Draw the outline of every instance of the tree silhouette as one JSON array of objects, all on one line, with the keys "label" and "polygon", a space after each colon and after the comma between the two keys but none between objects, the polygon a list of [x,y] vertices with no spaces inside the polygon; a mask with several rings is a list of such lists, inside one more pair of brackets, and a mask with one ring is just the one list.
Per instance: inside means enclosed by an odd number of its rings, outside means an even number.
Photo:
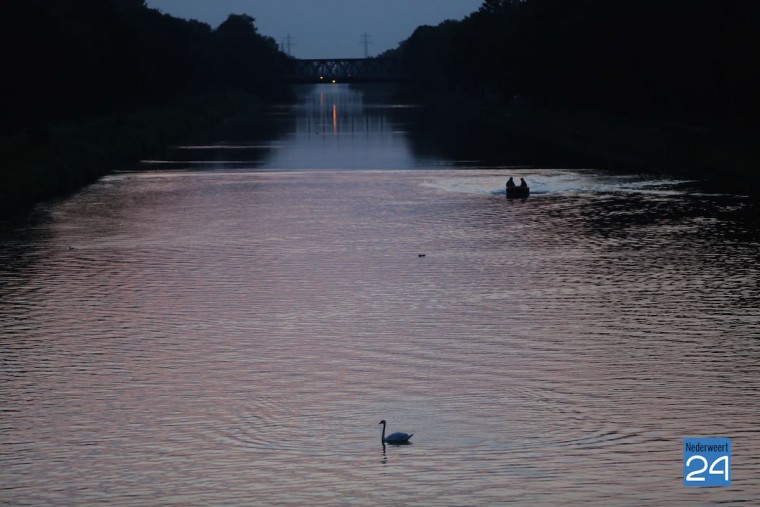
[{"label": "tree silhouette", "polygon": [[760,2],[745,0],[642,0],[623,2],[604,0],[484,0],[479,10],[463,20],[417,29],[397,50],[414,80],[412,87],[419,93],[457,93],[498,95],[507,100],[518,94],[551,106],[598,109],[616,113],[715,126],[737,126],[757,124],[758,120],[754,112],[760,104],[760,60],[757,56],[756,28],[760,23]]},{"label": "tree silhouette", "polygon": [[0,83],[0,126],[4,131],[39,122],[96,115],[160,103],[170,98],[214,90],[240,90],[262,94],[273,94],[277,88],[275,78],[277,64],[286,56],[278,50],[276,42],[257,33],[253,17],[246,15],[232,15],[215,30],[203,23],[178,19],[148,8],[143,0],[84,0],[55,2],[50,0],[6,0],[0,25],[7,40],[0,47],[4,76]]}]

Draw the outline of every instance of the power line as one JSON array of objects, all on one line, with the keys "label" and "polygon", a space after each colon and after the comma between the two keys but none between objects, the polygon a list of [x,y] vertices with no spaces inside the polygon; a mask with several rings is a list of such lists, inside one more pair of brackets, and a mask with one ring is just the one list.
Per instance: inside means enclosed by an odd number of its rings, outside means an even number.
[{"label": "power line", "polygon": [[364,57],[367,58],[369,57],[368,45],[373,43],[370,39],[369,33],[365,32],[361,37],[360,44],[364,44]]},{"label": "power line", "polygon": [[294,40],[289,33],[288,33],[285,39],[284,43],[281,44],[281,49],[285,51],[289,56],[292,56],[291,50],[294,45],[293,40]]}]

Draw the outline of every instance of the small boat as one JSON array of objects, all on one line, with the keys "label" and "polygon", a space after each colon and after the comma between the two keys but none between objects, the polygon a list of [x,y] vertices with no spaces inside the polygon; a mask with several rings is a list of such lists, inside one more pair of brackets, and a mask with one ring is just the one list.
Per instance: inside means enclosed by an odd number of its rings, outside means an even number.
[{"label": "small boat", "polygon": [[525,198],[529,196],[530,190],[528,186],[514,186],[510,187],[506,187],[506,198]]}]

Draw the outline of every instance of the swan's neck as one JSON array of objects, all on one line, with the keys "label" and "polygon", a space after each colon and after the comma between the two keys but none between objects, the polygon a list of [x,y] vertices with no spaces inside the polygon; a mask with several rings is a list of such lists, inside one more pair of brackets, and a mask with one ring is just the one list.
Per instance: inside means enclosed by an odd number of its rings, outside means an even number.
[{"label": "swan's neck", "polygon": [[384,423],[383,422],[382,427],[381,441],[384,443],[385,439],[385,434],[386,424]]}]

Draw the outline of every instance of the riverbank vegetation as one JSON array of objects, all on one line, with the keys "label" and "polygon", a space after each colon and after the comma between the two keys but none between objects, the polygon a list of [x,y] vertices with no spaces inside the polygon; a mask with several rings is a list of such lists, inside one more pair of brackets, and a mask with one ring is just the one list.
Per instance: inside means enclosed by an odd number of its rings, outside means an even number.
[{"label": "riverbank vegetation", "polygon": [[0,212],[6,212],[90,182],[115,167],[134,161],[230,114],[251,114],[267,103],[291,98],[276,79],[277,70],[287,58],[273,39],[258,34],[253,17],[234,14],[216,28],[193,20],[181,20],[147,7],[143,0],[83,0],[61,2],[46,0],[9,0],[3,10],[4,44],[0,48],[5,76],[0,85]]},{"label": "riverbank vegetation", "polygon": [[189,138],[229,118],[258,117],[264,106],[261,100],[249,94],[227,92],[208,94],[176,99],[159,107],[150,107],[77,120],[47,123],[37,129],[4,136],[0,149],[3,170],[0,174],[0,215],[20,209],[35,202],[76,190],[95,181],[105,174],[150,155],[160,153],[166,146]]},{"label": "riverbank vegetation", "polygon": [[491,120],[501,118],[503,125],[615,163],[674,169],[700,176],[715,170],[760,182],[760,156],[753,140],[760,129],[756,112],[760,107],[760,69],[755,32],[760,20],[760,3],[746,0],[709,1],[705,0],[642,0],[619,2],[604,0],[485,0],[479,10],[462,21],[447,21],[435,27],[420,27],[392,53],[403,60],[412,79],[408,91],[419,97],[451,97],[485,104]]}]

